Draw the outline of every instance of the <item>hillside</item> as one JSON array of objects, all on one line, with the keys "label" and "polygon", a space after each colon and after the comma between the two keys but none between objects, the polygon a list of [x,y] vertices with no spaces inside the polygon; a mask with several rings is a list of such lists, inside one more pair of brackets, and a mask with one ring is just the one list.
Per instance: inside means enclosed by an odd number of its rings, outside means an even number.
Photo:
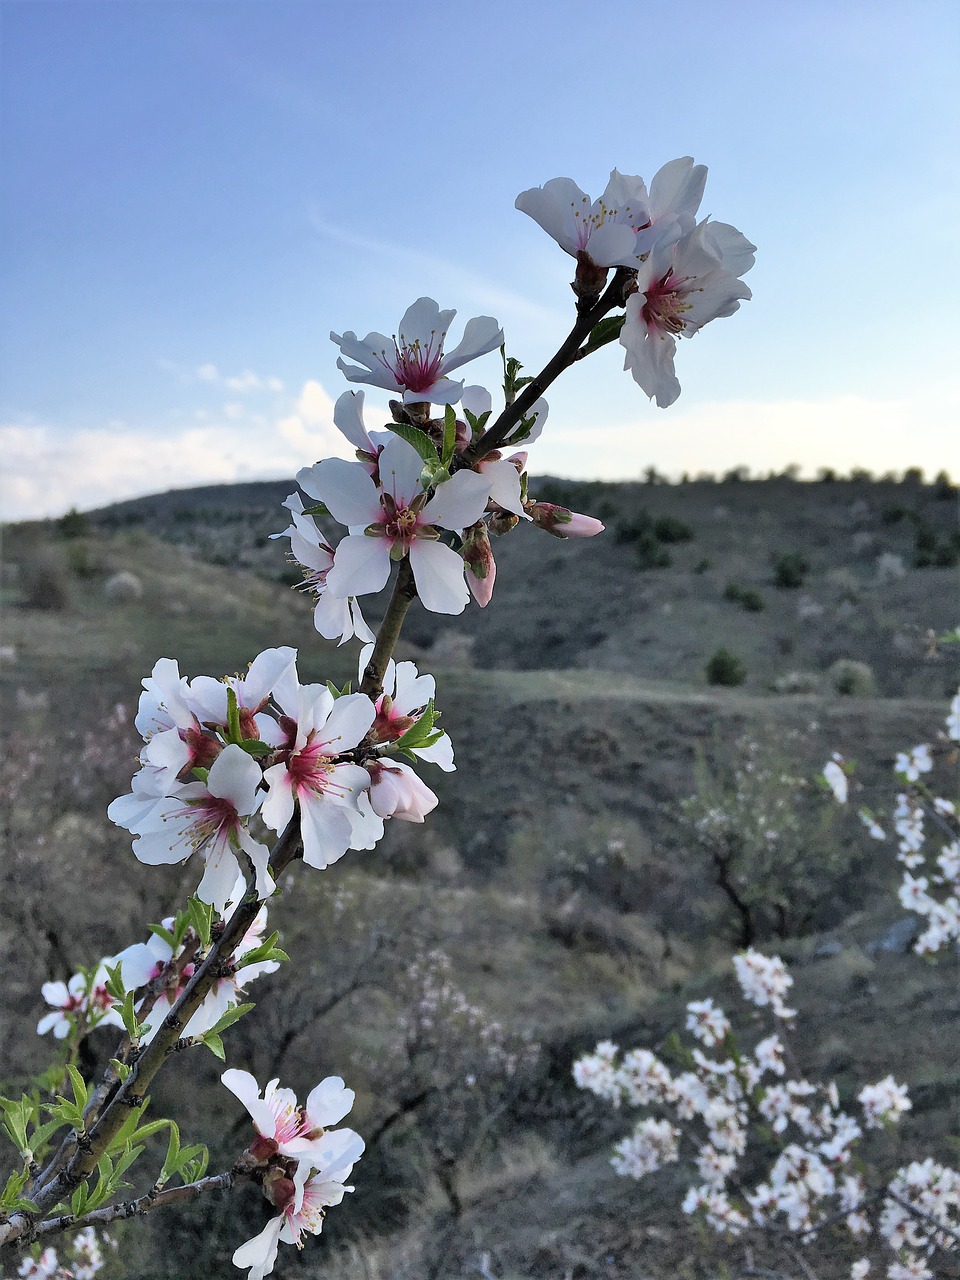
[{"label": "hillside", "polygon": [[[606,1157],[625,1122],[571,1087],[570,1063],[602,1037],[656,1046],[694,997],[732,998],[728,959],[740,924],[680,808],[709,771],[723,781],[749,741],[793,774],[811,779],[833,749],[855,759],[866,799],[887,800],[893,752],[930,737],[959,678],[955,650],[931,648],[924,637],[957,625],[957,566],[945,563],[956,544],[956,494],[939,487],[859,481],[805,484],[781,480],[668,485],[539,485],[538,494],[602,516],[610,535],[587,542],[559,542],[525,528],[496,544],[499,572],[492,606],[446,620],[414,613],[405,648],[438,676],[438,703],[457,750],[457,773],[427,777],[442,803],[423,827],[395,823],[376,852],[348,856],[324,874],[297,867],[270,912],[295,963],[252,991],[261,1003],[229,1040],[230,1062],[302,1086],[332,1071],[359,1091],[354,1125],[371,1140],[348,1212],[332,1214],[322,1242],[275,1274],[394,1280],[477,1276],[485,1252],[498,1280],[685,1277],[746,1274],[743,1250],[699,1238],[677,1209],[676,1179],[615,1179]],[[284,483],[164,494],[59,523],[11,527],[5,534],[0,692],[6,720],[4,900],[0,947],[8,979],[0,1012],[8,1087],[41,1064],[47,1045],[33,1036],[41,983],[135,940],[196,882],[192,866],[143,869],[130,854],[129,838],[101,818],[107,802],[126,787],[136,746],[129,724],[113,748],[100,728],[118,702],[133,707],[141,679],[160,655],[177,656],[186,674],[234,672],[268,644],[297,644],[305,678],[346,680],[356,657],[320,642],[271,533],[282,527]],[[890,1160],[918,1146],[956,1164],[960,1046],[955,959],[927,966],[909,953],[891,850],[871,845],[856,822],[820,826],[826,803],[811,786],[797,800],[811,834],[807,859],[791,886],[810,911],[778,937],[775,866],[756,907],[757,941],[793,962],[802,1029],[796,1048],[807,1071],[836,1074],[844,1091],[890,1072],[915,1084],[915,1111],[887,1150]],[[229,1253],[263,1215],[252,1194],[151,1223],[150,1233],[121,1233],[122,1274],[155,1277],[230,1274]],[[448,980],[479,1013],[411,1056],[402,1032],[423,996],[423,971],[449,958]],[[186,1065],[202,1083],[177,1105],[190,1141],[210,1137],[209,1114],[234,1116],[208,1055]],[[829,669],[839,657],[869,663],[876,684],[872,696],[838,696]],[[740,687],[708,686],[703,666],[721,645],[742,658],[747,678]],[[799,587],[774,586],[775,559],[789,553],[807,563]],[[133,575],[140,589],[110,600],[105,586],[118,572]],[[490,1039],[517,1062],[509,1077],[494,1070]],[[818,1275],[844,1275],[850,1260],[841,1249]],[[801,693],[774,691],[794,671]],[[96,1033],[94,1052],[109,1055],[109,1035]],[[781,1266],[775,1248],[756,1265]]]}]

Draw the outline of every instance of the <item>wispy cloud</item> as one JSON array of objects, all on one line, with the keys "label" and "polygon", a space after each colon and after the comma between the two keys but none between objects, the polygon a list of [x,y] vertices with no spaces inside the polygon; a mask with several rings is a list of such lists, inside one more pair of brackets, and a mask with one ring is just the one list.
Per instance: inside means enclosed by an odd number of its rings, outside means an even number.
[{"label": "wispy cloud", "polygon": [[158,367],[170,374],[185,385],[201,383],[224,388],[237,394],[246,394],[260,392],[282,393],[284,389],[284,383],[280,378],[273,376],[262,376],[248,369],[239,374],[224,375],[213,362],[206,362],[194,368],[163,358],[157,361]]},{"label": "wispy cloud", "polygon": [[547,323],[561,330],[570,320],[569,312],[558,307],[551,308],[541,305],[451,261],[440,256],[389,241],[369,237],[325,220],[315,208],[309,212],[309,224],[317,234],[363,252],[407,264],[413,273],[439,275],[448,279],[451,294],[471,300],[472,305],[490,310],[499,317],[501,313],[539,324]]}]

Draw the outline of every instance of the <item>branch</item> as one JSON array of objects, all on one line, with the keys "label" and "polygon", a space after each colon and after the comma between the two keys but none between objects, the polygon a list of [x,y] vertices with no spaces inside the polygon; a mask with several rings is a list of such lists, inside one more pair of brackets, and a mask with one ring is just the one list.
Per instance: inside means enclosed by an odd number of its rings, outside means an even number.
[{"label": "branch", "polygon": [[514,426],[518,424],[557,377],[580,358],[582,344],[595,326],[610,310],[623,305],[624,287],[630,273],[626,268],[618,268],[611,282],[596,303],[579,314],[572,330],[557,352],[538,375],[529,383],[512,403],[507,405],[492,426],[464,450],[461,456],[463,466],[472,466],[475,462],[503,444]]},{"label": "branch", "polygon": [[141,1197],[102,1208],[77,1216],[66,1214],[47,1219],[38,1223],[30,1234],[32,1239],[46,1234],[97,1225],[103,1226],[111,1222],[144,1215],[166,1205],[194,1199],[209,1191],[229,1191],[243,1175],[230,1171],[221,1174],[208,1176],[195,1182],[159,1191],[152,1190]]}]

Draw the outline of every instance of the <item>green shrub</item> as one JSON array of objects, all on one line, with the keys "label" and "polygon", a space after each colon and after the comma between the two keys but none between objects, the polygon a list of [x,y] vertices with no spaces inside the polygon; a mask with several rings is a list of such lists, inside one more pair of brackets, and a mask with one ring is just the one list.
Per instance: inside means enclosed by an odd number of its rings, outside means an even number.
[{"label": "green shrub", "polygon": [[89,522],[87,516],[73,507],[64,515],[56,521],[57,530],[63,538],[76,538],[89,532]]},{"label": "green shrub", "polygon": [[765,608],[762,596],[755,589],[743,587],[734,582],[729,582],[726,587],[724,593],[725,598],[739,604],[746,612],[760,612]]},{"label": "green shrub", "polygon": [[799,552],[783,553],[773,560],[774,578],[774,583],[777,588],[784,589],[798,589],[803,585],[805,576],[809,570],[809,565]]},{"label": "green shrub", "polygon": [[720,647],[711,657],[707,663],[705,670],[708,683],[717,686],[737,686],[743,684],[746,678],[746,668],[739,658],[726,648]]},{"label": "green shrub", "polygon": [[669,544],[685,542],[693,540],[694,536],[692,528],[683,521],[670,515],[664,515],[657,518],[654,523],[653,530],[655,536],[660,542]]},{"label": "green shrub", "polygon": [[847,658],[841,658],[834,662],[828,670],[829,679],[835,691],[842,696],[869,697],[875,692],[875,680],[871,667],[867,663]]}]

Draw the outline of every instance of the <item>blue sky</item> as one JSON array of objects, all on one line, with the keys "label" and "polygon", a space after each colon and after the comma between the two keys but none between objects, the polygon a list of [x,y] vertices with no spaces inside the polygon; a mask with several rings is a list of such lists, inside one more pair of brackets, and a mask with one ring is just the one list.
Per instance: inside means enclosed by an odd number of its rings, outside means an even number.
[{"label": "blue sky", "polygon": [[[3,513],[12,518],[55,513],[170,487],[289,474],[328,452],[350,453],[331,426],[331,404],[345,387],[328,331],[393,332],[406,306],[422,293],[459,312],[454,331],[473,314],[495,314],[511,348],[531,370],[550,355],[571,321],[570,259],[512,204],[518,191],[567,174],[595,197],[613,167],[650,178],[663,162],[687,153],[711,168],[701,212],[738,226],[758,247],[751,302],[682,345],[676,363],[684,393],[668,411],[651,406],[611,347],[554,385],[549,424],[530,461],[533,469],[574,476],[635,477],[651,464],[671,473],[782,466],[960,469],[960,379],[957,375],[960,195],[957,83],[960,7],[952,0],[889,4],[882,0],[679,0],[668,7],[629,0],[366,3],[361,6],[282,0],[3,0],[3,223],[0,433]],[[491,356],[467,369],[468,381],[497,382]]]}]

